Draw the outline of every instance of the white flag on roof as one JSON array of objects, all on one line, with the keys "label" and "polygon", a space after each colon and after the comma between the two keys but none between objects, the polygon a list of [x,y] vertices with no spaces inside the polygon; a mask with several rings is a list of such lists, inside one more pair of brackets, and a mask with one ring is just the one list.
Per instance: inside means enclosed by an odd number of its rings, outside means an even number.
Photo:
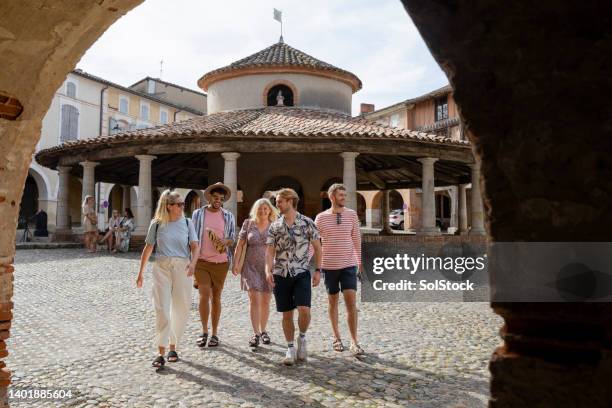
[{"label": "white flag on roof", "polygon": [[274,8],[274,19],[282,23],[282,11],[278,10]]}]

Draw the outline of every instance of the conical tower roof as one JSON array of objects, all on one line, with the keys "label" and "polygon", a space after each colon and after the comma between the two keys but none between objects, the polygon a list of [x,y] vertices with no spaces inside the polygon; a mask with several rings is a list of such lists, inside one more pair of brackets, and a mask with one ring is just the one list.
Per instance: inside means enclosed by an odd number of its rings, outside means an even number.
[{"label": "conical tower roof", "polygon": [[361,80],[352,73],[315,58],[283,42],[280,41],[258,52],[234,62],[224,67],[209,72],[199,79],[198,84],[204,91],[208,91],[208,86],[216,81],[242,75],[262,73],[301,73],[329,77],[346,83],[351,86],[354,93],[362,87]]}]

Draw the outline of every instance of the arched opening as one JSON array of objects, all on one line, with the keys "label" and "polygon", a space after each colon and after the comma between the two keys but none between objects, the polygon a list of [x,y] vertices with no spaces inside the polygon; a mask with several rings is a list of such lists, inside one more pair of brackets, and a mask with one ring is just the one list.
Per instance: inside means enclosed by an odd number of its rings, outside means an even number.
[{"label": "arched opening", "polygon": [[18,228],[25,228],[26,223],[30,226],[34,226],[34,221],[32,217],[35,215],[39,208],[38,199],[39,201],[39,191],[35,179],[30,174],[26,179],[19,212],[19,224]]},{"label": "arched opening", "polygon": [[300,182],[294,178],[289,176],[279,176],[272,179],[265,184],[260,196],[265,196],[265,192],[275,192],[283,188],[292,188],[298,194],[299,200],[297,208],[298,211],[303,214],[304,212],[304,195],[302,186]]},{"label": "arched opening", "polygon": [[321,195],[320,193],[321,203],[320,211],[324,211],[331,207],[331,202],[328,196],[328,190],[331,185],[335,183],[342,183],[342,179],[337,177],[328,180],[324,183],[321,189]]},{"label": "arched opening", "polygon": [[115,184],[112,188],[109,194],[108,205],[108,218],[112,217],[112,212],[115,210],[119,211],[120,214],[123,214],[125,206],[123,202],[123,188],[120,184]]},{"label": "arched opening", "polygon": [[360,224],[362,226],[366,224],[366,208],[367,206],[366,201],[363,195],[359,193],[356,193],[357,199],[357,212]]},{"label": "arched opening", "polygon": [[[592,201],[590,193],[600,190],[595,184],[605,185],[607,176],[605,152],[609,150],[609,140],[600,137],[606,122],[590,119],[604,117],[608,105],[597,99],[607,96],[606,92],[593,92],[609,82],[608,73],[601,74],[602,61],[596,58],[610,41],[604,32],[600,9],[576,6],[576,13],[554,13],[556,4],[542,5],[545,12],[526,15],[527,9],[518,4],[506,10],[466,7],[440,2],[424,7],[422,1],[403,1],[421,33],[462,94],[461,106],[466,119],[478,130],[478,152],[483,158],[483,185],[489,189],[487,212],[492,215],[489,230],[497,240],[605,240],[609,222],[606,216],[609,200]],[[524,402],[527,396],[542,395],[549,404],[588,405],[594,394],[603,405],[609,399],[605,390],[605,381],[594,381],[607,366],[608,360],[602,358],[599,364],[576,364],[583,361],[592,362],[592,355],[606,355],[606,319],[609,309],[602,305],[596,314],[588,304],[556,305],[538,304],[533,306],[498,304],[494,308],[508,321],[503,332],[505,345],[497,351],[490,367],[494,373],[493,404],[508,405]],[[74,23],[66,34],[84,36],[69,54],[64,43],[53,44],[52,58],[41,52],[47,61],[62,60],[58,75],[65,71],[111,22],[137,2],[127,2],[111,8],[112,14],[96,12],[86,31]],[[36,141],[35,129],[46,108],[32,102],[32,124],[15,130],[9,128],[6,140],[13,140],[13,135],[22,136],[33,147]],[[44,74],[55,68],[51,63],[39,69],[35,56],[26,55],[33,69],[23,75],[43,78],[34,89],[57,88],[57,80]],[[27,155],[22,155],[21,145],[6,152],[10,164],[8,174],[25,177]],[[487,25],[500,28],[500,35],[492,36],[470,29],[474,14],[487,12]],[[527,161],[542,164],[542,173],[550,172],[550,180],[543,177],[527,182],[520,167]],[[551,225],[550,212],[569,191],[576,203]],[[550,78],[550,63],[568,80],[563,81],[563,92],[579,96],[571,99],[558,97],[560,90]],[[525,182],[509,201],[505,193],[496,194],[495,185]],[[483,99],[491,100],[503,94],[506,102],[483,114],[481,104]],[[592,163],[601,170],[598,177],[592,174],[593,183],[584,183],[584,163]],[[563,55],[548,45],[547,38],[556,38],[557,42],[565,45]],[[568,338],[566,333],[585,328],[589,329],[581,339]],[[547,115],[541,115],[541,109],[515,109],[526,101],[536,107],[546,107]],[[548,145],[556,147],[556,159],[564,166],[556,166],[550,161]],[[534,86],[516,90],[511,85],[532,79]],[[571,75],[577,65],[578,55],[585,75]],[[466,50],[478,56],[480,64],[475,69]],[[561,359],[569,350],[577,350],[575,360]],[[539,33],[529,29],[534,22],[546,28]],[[82,18],[92,15],[84,6],[77,15]],[[550,326],[546,336],[541,336],[542,321]],[[15,213],[3,208],[1,216],[9,215],[14,220]],[[505,173],[500,170],[497,160],[505,160]],[[530,32],[535,40],[526,42],[524,32]],[[567,29],[570,17],[577,26],[572,30]],[[598,39],[596,46],[584,47],[593,38]],[[525,69],[515,70],[517,57]],[[482,72],[498,72],[483,80]],[[585,100],[592,100],[588,110],[582,109]],[[524,49],[523,53],[508,53],[509,49]],[[583,136],[583,143],[576,143],[576,133]],[[530,227],[517,227],[528,218]],[[24,64],[17,56],[15,66],[21,68]],[[594,216],[584,218],[584,207]],[[558,183],[563,176],[573,182]],[[583,157],[578,165],[571,157]],[[25,93],[24,104],[28,105],[29,94]],[[566,387],[565,392],[556,392],[559,386]],[[26,156],[21,162],[13,157]],[[525,381],[536,377],[543,381]],[[36,100],[46,99],[37,94]]]},{"label": "arched opening", "polygon": [[436,226],[440,228],[441,231],[446,231],[450,225],[451,219],[451,198],[447,190],[436,192],[435,196],[436,218]]},{"label": "arched opening", "polygon": [[201,203],[202,201],[200,195],[195,190],[191,190],[185,197],[185,203],[184,212],[186,217],[191,217],[193,213],[196,209],[200,208],[202,204]]},{"label": "arched opening", "polygon": [[267,106],[294,106],[294,97],[293,90],[289,86],[282,84],[278,84],[269,89],[267,95]]},{"label": "arched opening", "polygon": [[404,202],[403,198],[400,193],[396,190],[391,190],[389,193],[389,224],[391,228],[400,230],[404,229],[405,220],[404,213]]}]

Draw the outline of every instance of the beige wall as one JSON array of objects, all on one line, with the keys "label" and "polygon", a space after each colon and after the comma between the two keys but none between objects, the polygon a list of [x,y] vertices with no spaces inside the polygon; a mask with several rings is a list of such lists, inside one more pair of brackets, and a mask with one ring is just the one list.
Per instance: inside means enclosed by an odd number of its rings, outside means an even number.
[{"label": "beige wall", "polygon": [[247,75],[219,81],[210,85],[208,91],[208,113],[210,114],[221,111],[240,109],[260,108],[265,106],[264,93],[267,86],[277,81],[287,81],[293,84],[297,90],[296,106],[327,108],[351,114],[352,88],[343,82],[317,76],[301,74],[258,74],[256,75]]}]

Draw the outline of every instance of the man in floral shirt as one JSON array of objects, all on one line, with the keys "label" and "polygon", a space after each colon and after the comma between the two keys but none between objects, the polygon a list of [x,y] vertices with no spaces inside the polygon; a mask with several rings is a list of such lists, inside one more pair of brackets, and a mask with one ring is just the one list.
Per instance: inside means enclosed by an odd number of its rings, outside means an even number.
[{"label": "man in floral shirt", "polygon": [[[321,246],[317,229],[312,220],[296,211],[299,198],[294,190],[287,188],[279,191],[276,196],[276,204],[282,216],[271,224],[268,232],[266,256],[266,278],[273,287],[278,312],[283,312],[282,325],[288,347],[283,363],[287,365],[292,365],[298,360],[306,361],[307,357],[306,340],[305,335],[310,322],[311,292],[311,285],[316,286],[320,283],[321,259]],[[298,324],[300,333],[298,338],[297,353],[294,347],[294,340],[295,328],[293,310],[298,308]],[[309,249],[311,244],[314,250],[316,265],[315,272],[311,279]]]}]

